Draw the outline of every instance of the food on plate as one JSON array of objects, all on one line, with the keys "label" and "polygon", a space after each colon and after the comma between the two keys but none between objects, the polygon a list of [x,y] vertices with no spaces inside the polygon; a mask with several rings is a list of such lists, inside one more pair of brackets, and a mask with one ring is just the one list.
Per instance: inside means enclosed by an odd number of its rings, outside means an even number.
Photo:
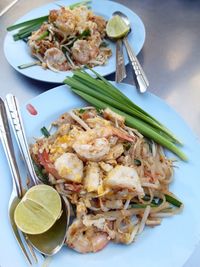
[{"label": "food on plate", "polygon": [[173,160],[166,157],[161,146],[146,138],[135,129],[126,126],[124,117],[107,108],[99,110],[91,106],[72,110],[63,114],[51,124],[51,129],[42,128],[45,135],[37,139],[30,147],[31,156],[41,175],[61,194],[69,200],[74,214],[72,222],[68,229],[66,239],[66,245],[80,253],[96,252],[101,250],[110,242],[129,244],[133,242],[146,226],[155,226],[160,224],[163,217],[171,216],[181,211],[183,204],[169,190],[169,186],[173,179]]},{"label": "food on plate", "polygon": [[95,14],[85,6],[81,6],[73,9],[62,7],[58,10],[51,10],[48,18],[48,22],[43,23],[41,27],[28,38],[28,45],[31,50],[31,54],[41,61],[43,66],[55,71],[65,71],[78,68],[83,65],[87,64],[92,67],[98,65],[103,65],[111,55],[111,49],[104,46],[104,44],[106,22],[104,18]]},{"label": "food on plate", "polygon": [[[22,28],[18,33],[14,35],[15,40],[22,39],[26,41],[28,46],[29,46],[31,55],[39,60],[43,68],[48,68],[54,71],[65,71],[77,69],[84,65],[87,65],[91,67],[104,65],[112,54],[112,52],[105,41],[106,35],[106,29],[107,21],[101,16],[95,15],[87,6],[87,0],[85,4],[81,4],[71,7],[61,7],[58,9],[50,10],[48,16],[35,19],[28,24],[27,21],[27,30]],[[26,68],[34,65],[38,65],[38,61],[34,64],[24,64],[18,67],[21,68]],[[12,26],[7,29],[12,31]]]}]

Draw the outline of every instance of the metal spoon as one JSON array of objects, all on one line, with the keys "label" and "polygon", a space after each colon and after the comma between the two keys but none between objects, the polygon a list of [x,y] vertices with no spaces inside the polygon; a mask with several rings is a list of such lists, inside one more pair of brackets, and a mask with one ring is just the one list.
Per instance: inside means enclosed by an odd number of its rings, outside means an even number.
[{"label": "metal spoon", "polygon": [[[69,222],[70,213],[70,209],[68,203],[66,205],[66,199],[64,200],[61,196],[62,204],[62,214],[60,218],[56,222],[48,231],[42,234],[36,235],[32,235],[28,234],[26,235],[31,244],[40,252],[43,254],[50,256],[58,252],[62,247],[64,243]],[[26,139],[25,133],[18,103],[16,97],[9,93],[6,97],[6,105],[10,115],[10,119],[20,151],[23,157],[27,170],[29,176],[32,181],[32,185],[41,184],[41,182],[37,176],[34,169],[29,151],[29,148]]]},{"label": "metal spoon", "polygon": [[[148,80],[137,58],[128,41],[127,36],[128,34],[124,36],[123,41],[125,45],[129,57],[130,63],[131,63],[136,76],[137,81],[139,85],[140,92],[143,93],[146,91],[149,84]],[[130,29],[128,33],[130,33],[131,29],[131,24],[129,18],[123,13],[119,11],[117,11],[112,14],[120,16],[129,28]]]},{"label": "metal spoon", "polygon": [[[119,83],[125,78],[126,78],[126,70],[124,60],[123,50],[122,39],[120,38],[116,39],[108,36],[112,41],[116,42],[116,54],[115,59],[116,64],[115,79],[116,82]],[[114,16],[115,14],[113,13],[112,15]]]},{"label": "metal spoon", "polygon": [[115,80],[118,84],[119,83],[125,78],[126,78],[126,70],[124,60],[123,49],[122,45],[122,41],[121,39],[117,39],[116,42],[116,69]]}]

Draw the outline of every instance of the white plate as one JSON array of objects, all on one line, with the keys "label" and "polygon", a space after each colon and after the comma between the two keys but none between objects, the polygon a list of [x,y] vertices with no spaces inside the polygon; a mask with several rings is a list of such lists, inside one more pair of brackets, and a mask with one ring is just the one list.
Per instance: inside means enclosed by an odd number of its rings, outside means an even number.
[{"label": "white plate", "polygon": [[[182,267],[185,262],[194,250],[196,245],[200,239],[200,214],[199,210],[200,196],[199,192],[200,184],[199,168],[200,150],[200,145],[197,139],[192,132],[178,114],[159,98],[149,93],[141,95],[137,91],[135,87],[124,84],[118,86],[132,100],[161,121],[175,133],[185,144],[183,150],[188,156],[189,162],[177,161],[178,168],[175,169],[175,178],[170,188],[183,202],[185,206],[183,212],[170,218],[165,218],[160,226],[153,228],[145,228],[144,232],[140,235],[135,243],[128,245],[110,244],[103,250],[95,254],[79,254],[68,248],[64,247],[57,255],[53,256],[50,267],[72,266],[91,267],[109,267],[113,266],[118,267],[130,267],[134,266],[141,267]],[[48,91],[29,101],[35,107],[38,112],[36,116],[30,115],[25,106],[22,109],[24,122],[29,143],[33,141],[33,136],[41,136],[40,129],[43,125],[47,126],[62,113],[72,108],[81,106],[85,104],[80,98],[72,93],[67,86],[64,85]],[[11,189],[11,179],[7,163],[1,146],[0,149],[1,182],[0,191],[0,212],[1,216],[0,225],[1,232],[0,245],[0,265],[3,267],[12,267],[14,262],[16,267],[26,267],[27,263],[16,243],[10,227],[7,212],[8,202]],[[18,157],[21,171],[24,177],[24,169],[19,155]],[[43,260],[38,253],[40,267]]]},{"label": "white plate", "polygon": [[[71,75],[71,71],[63,72],[54,72],[50,70],[45,70],[38,66],[34,66],[29,68],[23,69],[19,69],[18,66],[24,64],[32,62],[35,60],[30,54],[29,49],[26,43],[22,40],[15,42],[12,37],[15,31],[7,33],[4,43],[4,52],[7,59],[11,66],[15,68],[15,70],[28,77],[38,80],[48,82],[58,83],[62,83],[66,76],[67,75]],[[126,7],[112,1],[96,0],[91,1],[91,9],[97,14],[102,16],[107,19],[111,17],[113,12],[120,10],[128,16],[131,22],[132,30],[128,37],[129,40],[136,54],[138,54],[142,48],[144,43],[145,37],[145,29],[143,23],[139,17],[132,11]],[[59,9],[58,3],[60,5],[69,5],[72,3],[77,2],[77,0],[70,0],[68,1],[62,1],[51,3],[33,10],[21,18],[15,23],[17,23],[28,20],[38,17],[43,16],[48,14],[50,9]],[[94,69],[102,75],[107,75],[115,72],[115,46],[113,42],[109,41],[109,45],[112,50],[113,54],[106,65],[102,66],[95,67]],[[128,64],[128,57],[124,52],[125,56],[125,63]]]}]

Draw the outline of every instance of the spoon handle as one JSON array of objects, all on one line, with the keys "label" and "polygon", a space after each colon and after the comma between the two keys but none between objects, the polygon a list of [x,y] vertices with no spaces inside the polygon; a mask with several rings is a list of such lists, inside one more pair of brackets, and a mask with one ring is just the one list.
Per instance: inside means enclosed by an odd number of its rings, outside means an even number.
[{"label": "spoon handle", "polygon": [[142,93],[144,93],[149,85],[148,79],[147,78],[139,62],[130,45],[128,41],[127,37],[124,37],[123,41],[125,45],[129,58],[129,59],[131,63],[137,79],[139,86],[141,94]]},{"label": "spoon handle", "polygon": [[39,180],[36,175],[34,169],[29,151],[29,147],[27,142],[26,139],[25,131],[23,126],[23,122],[22,120],[17,98],[13,95],[9,93],[6,97],[6,102],[5,100],[10,116],[10,120],[16,139],[19,148],[24,160],[29,176],[29,177],[34,185],[40,183]]},{"label": "spoon handle", "polygon": [[124,62],[123,49],[122,44],[122,40],[120,39],[119,38],[116,42],[116,70],[115,81],[118,83],[122,81],[126,76],[126,71]]}]

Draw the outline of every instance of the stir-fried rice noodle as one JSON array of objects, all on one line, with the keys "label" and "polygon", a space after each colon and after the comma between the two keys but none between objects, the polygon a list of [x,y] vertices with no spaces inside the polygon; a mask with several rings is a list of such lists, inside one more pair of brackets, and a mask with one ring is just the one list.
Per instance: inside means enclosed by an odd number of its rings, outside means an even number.
[{"label": "stir-fried rice noodle", "polygon": [[54,186],[58,192],[68,200],[74,212],[74,219],[67,232],[66,244],[73,249],[81,253],[101,251],[110,241],[118,243],[131,244],[146,226],[155,226],[160,224],[163,217],[172,216],[182,209],[175,207],[166,200],[166,195],[173,195],[168,191],[173,175],[173,162],[165,156],[161,147],[150,140],[146,139],[134,129],[125,126],[124,118],[108,109],[98,111],[92,107],[76,109],[62,115],[52,124],[56,131],[49,136],[38,139],[30,148],[32,157],[35,162],[48,176],[48,182]]},{"label": "stir-fried rice noodle", "polygon": [[31,50],[31,54],[40,60],[44,68],[48,68],[56,72],[59,71],[65,71],[79,68],[86,64],[91,67],[105,64],[112,53],[110,48],[105,47],[106,27],[106,21],[103,17],[95,15],[94,13],[85,6],[79,6],[72,10],[66,7],[62,7],[57,10],[51,10],[49,13],[49,17],[48,22],[43,23],[41,27],[30,36],[28,40],[28,44]]}]

